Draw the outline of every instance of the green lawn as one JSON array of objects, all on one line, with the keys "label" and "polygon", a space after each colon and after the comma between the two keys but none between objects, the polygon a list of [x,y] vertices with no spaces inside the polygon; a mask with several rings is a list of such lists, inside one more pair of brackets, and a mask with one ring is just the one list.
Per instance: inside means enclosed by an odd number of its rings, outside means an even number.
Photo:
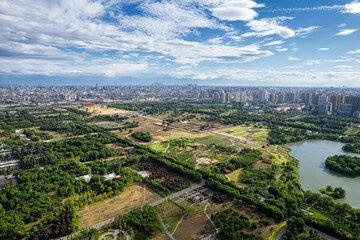
[{"label": "green lawn", "polygon": [[348,131],[345,131],[345,134],[348,135],[354,135],[358,133],[359,133],[360,129],[359,128],[355,128],[351,127],[346,130]]},{"label": "green lawn", "polygon": [[328,218],[319,212],[311,208],[309,210],[314,213],[310,216],[315,219],[322,220],[326,221],[329,220]]},{"label": "green lawn", "polygon": [[236,183],[240,182],[239,181],[239,177],[243,171],[243,169],[241,168],[239,169],[238,169],[234,171],[230,174],[226,175],[228,176],[230,180],[234,181]]},{"label": "green lawn", "polygon": [[157,143],[149,145],[151,149],[158,151],[162,151],[162,152],[167,148],[167,144],[162,143],[160,142],[161,143]]}]

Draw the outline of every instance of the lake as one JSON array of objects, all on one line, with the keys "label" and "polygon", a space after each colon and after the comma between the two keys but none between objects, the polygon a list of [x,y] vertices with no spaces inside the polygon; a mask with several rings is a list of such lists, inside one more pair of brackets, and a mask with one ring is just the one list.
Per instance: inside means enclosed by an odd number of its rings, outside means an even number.
[{"label": "lake", "polygon": [[342,187],[346,192],[346,198],[337,200],[337,202],[348,203],[355,208],[360,208],[360,193],[359,189],[360,185],[360,177],[350,177],[335,173],[325,168],[325,159],[330,156],[344,154],[354,156],[359,156],[358,154],[346,153],[342,150],[343,143],[324,140],[314,140],[312,141],[308,141],[293,143],[287,145],[291,150],[290,155],[298,159],[299,161],[299,180],[304,190],[309,190],[318,193],[321,188],[326,188],[327,184],[335,187]]}]

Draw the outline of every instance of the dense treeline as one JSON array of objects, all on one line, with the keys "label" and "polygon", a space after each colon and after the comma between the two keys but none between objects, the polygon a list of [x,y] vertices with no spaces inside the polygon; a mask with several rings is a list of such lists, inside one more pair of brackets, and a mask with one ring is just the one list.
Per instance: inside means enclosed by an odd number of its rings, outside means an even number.
[{"label": "dense treeline", "polygon": [[102,128],[95,125],[90,125],[82,122],[76,121],[78,122],[62,123],[55,127],[57,132],[66,134],[68,136],[73,136],[87,134],[95,132],[102,132],[103,130]]},{"label": "dense treeline", "polygon": [[224,171],[226,169],[234,170],[240,168],[247,167],[245,166],[250,166],[262,159],[260,150],[247,148],[243,148],[239,154],[228,162],[227,163],[225,162],[217,164],[214,168],[215,171],[220,172]]},{"label": "dense treeline", "polygon": [[348,152],[360,153],[360,143],[356,143],[350,144],[352,143],[348,143],[346,144],[341,148],[345,151]]},{"label": "dense treeline", "polygon": [[259,236],[252,234],[245,233],[244,231],[250,227],[250,222],[249,218],[243,215],[231,208],[224,210],[212,215],[211,218],[213,220],[216,227],[220,228],[220,232],[216,235],[218,239],[227,240],[240,240],[244,239],[253,240],[262,240],[263,238]]},{"label": "dense treeline", "polygon": [[101,175],[94,175],[88,184],[83,180],[75,180],[75,177],[91,173],[97,174],[99,168],[93,169],[76,160],[63,160],[54,166],[49,166],[44,169],[33,169],[16,173],[19,185],[15,187],[8,185],[5,188],[0,194],[0,224],[1,228],[0,235],[0,239],[6,239],[15,235],[22,234],[25,229],[25,224],[33,222],[42,217],[46,214],[55,210],[61,202],[61,200],[67,198],[71,200],[73,196],[81,195],[71,205],[80,207],[92,201],[96,201],[110,196],[114,194],[118,194],[135,181],[141,181],[141,177],[135,173],[120,166],[115,167],[111,170],[122,177],[106,181]]},{"label": "dense treeline", "polygon": [[117,217],[115,221],[115,224],[119,226],[120,229],[128,229],[132,227],[143,232],[148,235],[153,236],[154,236],[159,232],[161,231],[161,224],[156,212],[155,208],[149,205],[146,205],[141,208],[137,208],[132,210],[129,212],[124,214]]},{"label": "dense treeline", "polygon": [[43,228],[36,232],[33,237],[33,240],[47,240],[54,239],[60,237],[66,236],[77,229],[78,225],[77,224],[77,220],[73,212],[69,211],[65,211],[58,216],[53,220],[49,226],[50,227]]},{"label": "dense treeline", "polygon": [[141,140],[139,141],[149,142],[153,139],[152,134],[151,136],[150,132],[145,133],[141,132],[135,132],[130,135],[136,139]]},{"label": "dense treeline", "polygon": [[325,162],[325,167],[330,169],[338,173],[339,173],[352,176],[360,176],[360,158],[358,157],[354,157],[346,155],[336,155],[334,156],[328,157]]},{"label": "dense treeline", "polygon": [[327,195],[337,199],[340,198],[344,198],[346,195],[346,193],[344,189],[340,187],[336,187],[334,190],[332,186],[329,185],[325,188],[327,189],[320,189],[320,192]]},{"label": "dense treeline", "polygon": [[24,134],[32,141],[48,140],[52,139],[52,135],[48,134],[50,133],[35,130],[33,129],[24,129]]},{"label": "dense treeline", "polygon": [[28,169],[37,166],[42,165],[54,164],[61,159],[72,158],[78,157],[83,162],[107,158],[115,155],[114,150],[107,148],[105,144],[116,142],[118,138],[113,134],[106,132],[95,135],[87,135],[82,138],[76,138],[64,139],[59,141],[49,142],[40,142],[28,144],[26,148],[17,148],[13,149],[14,154],[20,159],[22,168]]},{"label": "dense treeline", "polygon": [[16,114],[0,114],[0,128],[3,129],[27,128],[50,124],[51,125],[56,125],[61,123],[65,120],[72,120],[74,121],[83,119],[83,116],[76,113],[69,112],[61,113],[54,115],[48,114],[50,115],[39,115],[33,114],[28,110],[18,110]]},{"label": "dense treeline", "polygon": [[305,220],[307,224],[315,228],[325,232],[331,235],[340,239],[357,239],[358,236],[360,236],[360,230],[359,226],[360,220],[360,209],[354,209],[347,203],[343,204],[336,202],[330,197],[322,195],[318,193],[314,193],[310,191],[305,191],[305,199],[306,203],[312,205],[319,211],[324,215],[329,217],[333,221],[327,220],[318,220],[314,219],[309,216],[305,216]]}]

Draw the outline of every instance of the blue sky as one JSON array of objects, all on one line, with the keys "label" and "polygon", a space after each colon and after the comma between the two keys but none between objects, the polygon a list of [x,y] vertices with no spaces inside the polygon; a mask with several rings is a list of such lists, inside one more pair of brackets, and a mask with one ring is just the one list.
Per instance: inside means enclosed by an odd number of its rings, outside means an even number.
[{"label": "blue sky", "polygon": [[193,83],[211,85],[297,86],[335,86],[360,87],[360,2],[354,1],[266,0],[262,1],[246,0],[117,0],[1,0],[0,4],[0,83],[59,84],[149,84],[156,81],[168,84],[184,84]]}]

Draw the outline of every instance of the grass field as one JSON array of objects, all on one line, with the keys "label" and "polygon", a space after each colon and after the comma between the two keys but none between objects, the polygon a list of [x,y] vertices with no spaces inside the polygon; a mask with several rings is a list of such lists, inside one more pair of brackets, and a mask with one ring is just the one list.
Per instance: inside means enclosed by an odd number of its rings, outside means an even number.
[{"label": "grass field", "polygon": [[358,128],[351,127],[346,130],[348,131],[345,131],[345,134],[348,135],[355,135],[359,133],[360,131],[360,129]]},{"label": "grass field", "polygon": [[155,208],[160,215],[163,220],[166,226],[166,224],[168,224],[168,228],[167,228],[170,233],[172,233],[175,228],[177,224],[180,220],[183,215],[184,215],[184,211],[180,208],[171,202],[169,201],[164,201],[164,202],[156,206]]},{"label": "grass field", "polygon": [[[79,216],[79,227],[84,228],[92,226],[107,219],[114,217],[133,208],[140,207],[143,203],[144,188],[141,184],[136,184],[129,187],[122,193],[116,196],[94,203],[87,206],[81,209],[77,213]],[[145,195],[146,193],[146,202],[151,202],[155,200],[162,198],[152,191],[147,189]]]},{"label": "grass field", "polygon": [[324,220],[325,221],[329,220],[328,218],[319,212],[314,209],[310,208],[309,210],[314,213],[311,215],[311,219],[312,218],[320,220]]},{"label": "grass field", "polygon": [[196,141],[201,144],[213,144],[238,147],[242,148],[247,146],[246,145],[240,142],[240,140],[230,137],[227,136],[210,133],[206,134],[203,134],[192,137],[190,138],[195,138]]},{"label": "grass field", "polygon": [[237,183],[239,182],[239,178],[241,174],[243,171],[243,169],[241,168],[239,169],[238,169],[234,171],[230,174],[226,175],[228,176],[230,180],[235,181],[233,182]]},{"label": "grass field", "polygon": [[161,143],[156,143],[149,145],[151,149],[158,151],[159,151],[163,152],[167,147],[167,145],[163,143],[159,142]]}]

